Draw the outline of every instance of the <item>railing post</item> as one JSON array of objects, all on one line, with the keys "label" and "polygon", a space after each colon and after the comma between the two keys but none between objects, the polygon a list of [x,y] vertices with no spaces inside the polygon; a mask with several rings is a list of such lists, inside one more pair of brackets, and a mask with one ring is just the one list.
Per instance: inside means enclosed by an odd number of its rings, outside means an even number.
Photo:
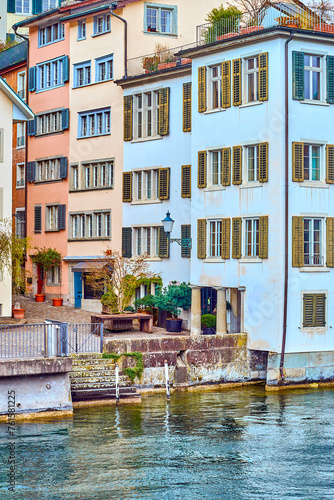
[{"label": "railing post", "polygon": [[103,353],[103,326],[104,326],[102,322],[100,325],[100,352]]},{"label": "railing post", "polygon": [[166,391],[167,399],[170,399],[170,386],[169,377],[168,364],[166,359],[164,363],[165,367],[165,379]]},{"label": "railing post", "polygon": [[116,403],[120,402],[119,401],[119,368],[117,363],[116,362],[115,369],[115,375],[116,393]]}]

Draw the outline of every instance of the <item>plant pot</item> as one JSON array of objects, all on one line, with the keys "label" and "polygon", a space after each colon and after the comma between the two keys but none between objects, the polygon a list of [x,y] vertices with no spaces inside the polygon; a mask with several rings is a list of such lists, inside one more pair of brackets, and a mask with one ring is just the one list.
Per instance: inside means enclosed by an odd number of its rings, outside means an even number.
[{"label": "plant pot", "polygon": [[215,335],[216,333],[215,329],[213,328],[209,328],[203,327],[202,330],[202,334],[205,335]]},{"label": "plant pot", "polygon": [[35,294],[35,301],[38,302],[44,302],[45,300],[45,294]]},{"label": "plant pot", "polygon": [[12,310],[12,314],[14,319],[23,319],[25,314],[25,309],[19,308],[21,309],[14,309]]},{"label": "plant pot", "polygon": [[167,62],[163,63],[159,63],[158,66],[158,70],[168,69],[169,68],[176,67],[176,62]]},{"label": "plant pot", "polygon": [[182,328],[182,319],[166,319],[166,330],[170,332],[181,332]]},{"label": "plant pot", "polygon": [[63,298],[52,298],[53,304],[53,306],[62,306],[63,302]]}]

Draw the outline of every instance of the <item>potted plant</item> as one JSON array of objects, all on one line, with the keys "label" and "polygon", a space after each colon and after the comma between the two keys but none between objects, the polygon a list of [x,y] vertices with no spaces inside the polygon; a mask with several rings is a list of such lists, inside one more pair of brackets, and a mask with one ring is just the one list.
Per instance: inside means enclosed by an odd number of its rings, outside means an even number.
[{"label": "potted plant", "polygon": [[151,71],[155,71],[158,69],[158,65],[160,62],[160,58],[156,55],[152,56],[147,56],[143,58],[142,59],[142,66],[146,73],[153,72]]},{"label": "potted plant", "polygon": [[181,313],[181,309],[188,310],[191,305],[191,289],[187,283],[176,284],[178,283],[173,282],[166,287],[162,288],[158,286],[157,293],[154,297],[154,304],[159,310],[163,310],[171,313],[174,317],[166,320],[166,330],[170,332],[181,332],[182,324],[182,319],[176,317]]},{"label": "potted plant", "polygon": [[25,289],[25,271],[24,267],[26,252],[28,246],[28,242],[27,238],[18,238],[13,233],[12,238],[12,288],[14,301],[14,305],[12,310],[13,318],[16,319],[23,319],[25,314],[25,309],[22,308],[18,299],[20,294],[24,293]]},{"label": "potted plant", "polygon": [[216,332],[216,316],[212,314],[205,314],[201,316],[201,323],[203,335],[214,335]]},{"label": "potted plant", "polygon": [[42,284],[42,294],[35,294],[35,298],[36,302],[44,302],[45,298],[45,289],[46,275],[49,270],[58,265],[60,269],[61,261],[61,255],[56,249],[48,248],[44,247],[40,249],[36,247],[37,253],[32,256],[32,258],[35,264],[39,265],[42,270],[42,277],[43,275]]}]

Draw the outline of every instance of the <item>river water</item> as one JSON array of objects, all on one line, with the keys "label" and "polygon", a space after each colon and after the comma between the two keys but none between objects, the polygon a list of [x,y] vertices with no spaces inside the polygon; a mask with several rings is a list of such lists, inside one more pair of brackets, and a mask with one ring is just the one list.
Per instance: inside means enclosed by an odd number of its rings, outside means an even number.
[{"label": "river water", "polygon": [[[141,404],[91,408],[76,410],[73,418],[47,422],[17,423],[14,439],[8,436],[7,425],[0,425],[1,482],[0,498],[21,499],[85,499],[174,499],[193,500],[197,499],[260,500],[301,499],[311,500],[334,499],[334,390],[295,390],[281,394],[265,392],[263,387],[254,387],[222,391],[174,393],[168,403],[164,394],[143,396]],[[9,469],[7,461],[10,451],[8,444],[14,440],[16,444],[16,493],[8,492],[7,476]]]}]

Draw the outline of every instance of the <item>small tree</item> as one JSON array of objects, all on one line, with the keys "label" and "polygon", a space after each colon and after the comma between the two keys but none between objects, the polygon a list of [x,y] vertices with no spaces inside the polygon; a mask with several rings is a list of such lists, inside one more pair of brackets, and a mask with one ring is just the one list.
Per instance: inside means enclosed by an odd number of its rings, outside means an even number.
[{"label": "small tree", "polygon": [[53,268],[61,265],[61,254],[55,249],[45,247],[41,248],[36,247],[34,249],[38,252],[31,256],[35,264],[39,264],[43,271],[43,293],[45,293],[46,272]]},{"label": "small tree", "polygon": [[154,304],[158,309],[163,310],[170,312],[173,316],[177,317],[181,313],[181,309],[188,310],[191,305],[191,287],[186,283],[184,282],[180,284],[171,284],[164,288],[158,287],[157,293],[154,298]]},{"label": "small tree", "polygon": [[212,24],[207,30],[205,34],[205,39],[206,43],[208,43],[216,41],[217,37],[225,34],[231,32],[236,32],[239,26],[239,22],[242,12],[235,6],[229,5],[226,7],[222,4],[219,8],[215,8],[207,15],[206,20]]}]

